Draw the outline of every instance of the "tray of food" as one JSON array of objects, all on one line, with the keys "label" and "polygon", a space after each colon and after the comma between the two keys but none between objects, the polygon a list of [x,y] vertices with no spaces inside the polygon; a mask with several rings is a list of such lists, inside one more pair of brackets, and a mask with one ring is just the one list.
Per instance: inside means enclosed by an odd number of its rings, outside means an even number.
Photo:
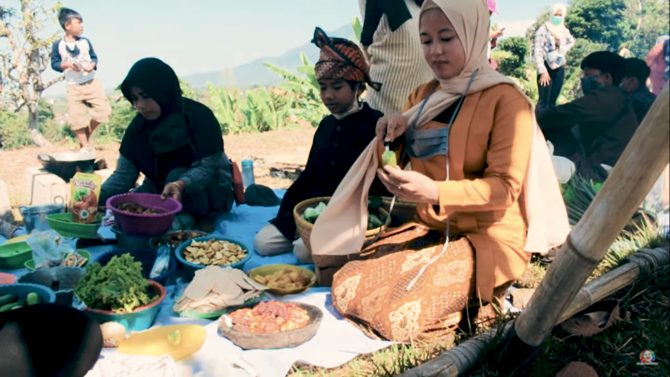
[{"label": "tray of food", "polygon": [[279,349],[296,347],[310,340],[315,336],[323,318],[323,312],[315,306],[298,302],[264,301],[254,305],[246,305],[228,314],[223,315],[219,320],[219,328],[223,336],[244,350],[257,349]]},{"label": "tray of food", "polygon": [[221,268],[214,266],[209,266],[195,272],[195,277],[186,288],[181,296],[174,304],[173,311],[184,317],[209,319],[219,317],[230,310],[244,304],[251,304],[260,301],[263,293],[267,288],[255,282],[240,270],[231,268]]},{"label": "tray of food", "polygon": [[249,272],[249,277],[258,283],[267,287],[270,292],[282,295],[296,294],[301,292],[316,284],[317,277],[315,273],[305,268],[293,265],[281,264],[273,264],[259,267]]},{"label": "tray of food", "polygon": [[70,253],[61,253],[61,260],[49,260],[44,264],[40,266],[36,266],[34,259],[31,258],[24,263],[25,268],[31,271],[53,268],[54,267],[83,267],[90,261],[91,257],[90,252],[83,250],[77,250]]},{"label": "tray of food", "polygon": [[252,257],[248,247],[240,242],[225,237],[208,236],[195,238],[184,242],[175,250],[175,257],[183,265],[186,273],[184,279],[190,279],[197,270],[203,269],[208,266],[229,267],[238,269],[242,269],[247,261]]}]

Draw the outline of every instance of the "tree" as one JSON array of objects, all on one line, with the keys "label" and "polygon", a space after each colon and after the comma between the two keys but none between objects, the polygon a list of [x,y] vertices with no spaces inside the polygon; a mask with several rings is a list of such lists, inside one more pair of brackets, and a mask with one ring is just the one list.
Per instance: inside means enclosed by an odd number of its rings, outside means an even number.
[{"label": "tree", "polygon": [[37,0],[20,0],[20,14],[13,8],[0,6],[0,41],[6,40],[9,47],[8,52],[0,55],[3,66],[2,75],[10,96],[14,102],[16,113],[26,106],[28,113],[28,124],[33,143],[38,146],[44,146],[49,144],[40,131],[39,124],[39,101],[44,90],[64,79],[62,75],[48,82],[43,81],[42,74],[50,65],[50,58],[51,46],[58,38],[57,32],[48,38],[42,37],[45,26],[53,24],[59,4],[51,8],[47,8]]},{"label": "tree", "polygon": [[618,51],[622,43],[626,41],[632,34],[632,26],[631,19],[622,16],[627,9],[626,0],[574,0],[566,18],[566,24],[575,38],[579,38],[584,39],[607,46],[608,49],[615,52]]},{"label": "tree", "polygon": [[656,41],[659,35],[669,34],[670,2],[667,0],[626,0],[627,7],[623,16],[630,20],[632,26],[631,30],[632,34],[627,40],[622,43],[624,47],[628,48],[636,57],[644,59],[644,58]]},{"label": "tree", "polygon": [[574,0],[566,18],[566,24],[576,38],[586,39],[591,42],[603,45],[610,51],[617,52],[623,47],[628,48],[636,57],[644,57],[656,40],[659,35],[668,34],[670,13],[668,0]]},{"label": "tree", "polygon": [[530,46],[528,40],[522,37],[511,37],[500,41],[497,46],[497,50],[505,53],[501,54],[493,53],[493,57],[499,65],[497,70],[504,75],[523,79],[527,79],[526,64],[529,54]]}]

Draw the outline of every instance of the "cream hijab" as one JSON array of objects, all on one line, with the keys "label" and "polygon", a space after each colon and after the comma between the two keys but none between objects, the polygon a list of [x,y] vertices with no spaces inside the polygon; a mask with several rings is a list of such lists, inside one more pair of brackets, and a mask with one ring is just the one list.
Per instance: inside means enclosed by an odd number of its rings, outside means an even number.
[{"label": "cream hijab", "polygon": [[[457,76],[448,80],[439,80],[440,88],[428,100],[416,123],[418,128],[431,121],[460,97],[477,70],[466,96],[502,84],[514,85],[513,81],[491,68],[487,59],[488,34],[490,23],[486,0],[427,0],[422,7],[422,13],[430,9],[439,8],[448,16],[463,45],[466,57],[465,69]],[[363,245],[367,219],[367,192],[375,176],[378,162],[377,150],[378,142],[376,137],[352,167],[338,187],[329,204],[314,225],[310,241],[314,255],[345,255],[360,251]],[[525,248],[526,252],[546,253],[552,248],[564,243],[570,230],[567,214],[547,144],[540,129],[534,119],[533,138],[528,171],[524,185],[526,220],[528,224],[527,242]],[[408,124],[413,124],[421,106],[419,104],[402,114],[408,119]],[[528,98],[531,109],[533,105]]]},{"label": "cream hijab", "polygon": [[[550,20],[546,22],[546,26],[550,33],[559,41],[564,34],[566,29],[565,22],[565,18],[567,15],[567,6],[563,4],[554,4],[551,9]],[[555,25],[551,22],[551,18],[555,15],[555,13],[560,10],[564,18],[564,22],[559,25]]]}]

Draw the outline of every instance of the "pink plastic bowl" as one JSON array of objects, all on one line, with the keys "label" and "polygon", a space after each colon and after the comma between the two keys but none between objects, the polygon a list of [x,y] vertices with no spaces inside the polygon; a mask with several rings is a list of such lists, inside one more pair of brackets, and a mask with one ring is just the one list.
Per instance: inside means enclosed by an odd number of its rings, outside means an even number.
[{"label": "pink plastic bowl", "polygon": [[[182,206],[180,202],[171,198],[162,201],[161,195],[138,193],[129,193],[115,196],[108,199],[106,203],[108,209],[110,209],[114,215],[116,223],[124,234],[142,237],[156,237],[165,234],[170,228],[174,220],[175,215],[182,210]],[[121,205],[125,203],[135,203],[139,205],[161,211],[162,213],[150,215],[139,214],[135,214],[117,209]]]}]

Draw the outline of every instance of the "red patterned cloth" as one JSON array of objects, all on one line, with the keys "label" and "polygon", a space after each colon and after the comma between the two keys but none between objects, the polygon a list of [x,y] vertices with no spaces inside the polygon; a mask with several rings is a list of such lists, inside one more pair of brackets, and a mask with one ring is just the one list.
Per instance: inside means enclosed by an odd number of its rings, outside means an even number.
[{"label": "red patterned cloth", "polygon": [[317,27],[315,30],[313,42],[320,50],[320,58],[315,67],[316,79],[340,79],[357,82],[364,82],[374,89],[379,91],[381,87],[380,83],[372,82],[369,75],[369,66],[360,48],[354,43],[348,40],[340,38],[329,38],[324,31]]}]

